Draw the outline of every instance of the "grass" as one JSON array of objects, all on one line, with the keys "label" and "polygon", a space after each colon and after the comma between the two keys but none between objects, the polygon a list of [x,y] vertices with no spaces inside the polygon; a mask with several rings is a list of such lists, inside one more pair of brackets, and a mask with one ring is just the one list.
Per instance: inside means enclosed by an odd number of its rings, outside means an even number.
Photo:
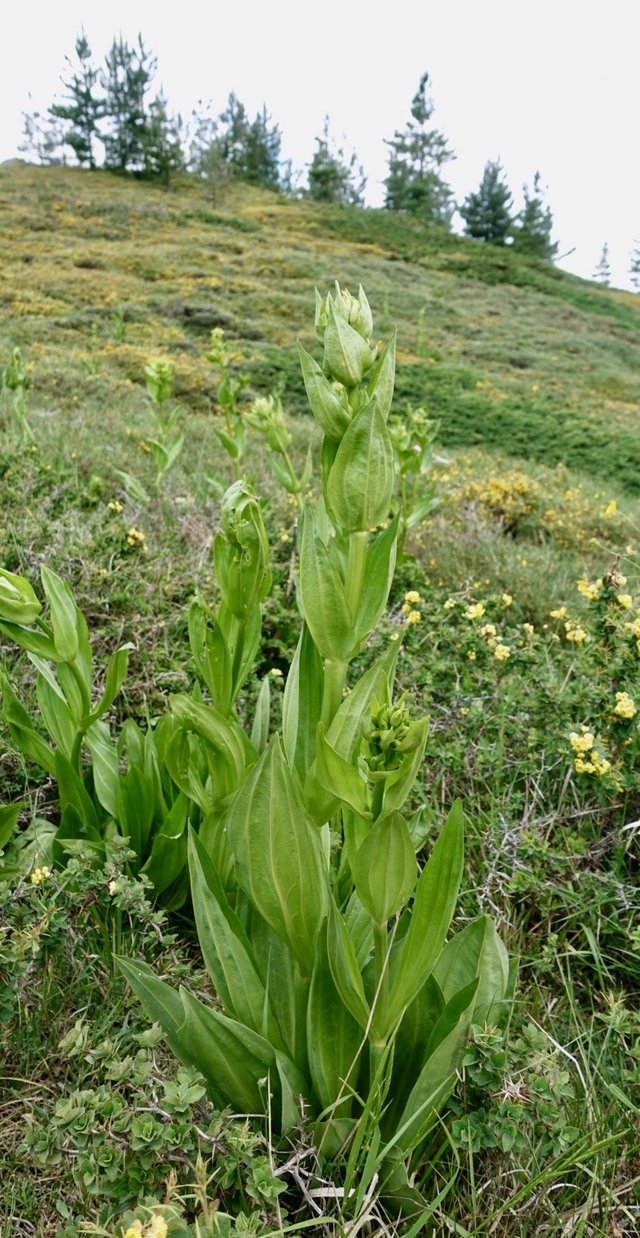
[{"label": "grass", "polygon": [[[420,590],[422,621],[406,640],[399,681],[432,722],[419,798],[435,832],[444,806],[461,793],[468,817],[468,867],[460,918],[486,910],[497,916],[520,963],[520,988],[509,1041],[488,1038],[470,1046],[453,1134],[441,1133],[430,1188],[435,1210],[424,1232],[482,1235],[636,1234],[640,1177],[637,835],[622,828],[640,817],[636,756],[610,707],[617,686],[640,693],[637,667],[620,610],[613,645],[604,639],[601,612],[575,592],[578,577],[600,578],[619,561],[637,603],[640,301],[501,250],[433,232],[385,212],[314,206],[239,187],[212,204],[203,186],[187,180],[170,193],[103,174],[20,166],[0,168],[0,362],[18,345],[31,369],[27,406],[38,449],[20,448],[7,391],[0,395],[0,565],[33,579],[44,562],[67,578],[87,616],[101,664],[123,639],[136,643],[117,716],[157,717],[168,694],[192,685],[184,616],[194,588],[215,595],[210,545],[220,516],[216,476],[233,477],[210,432],[216,397],[213,369],[205,359],[210,329],[221,325],[252,377],[243,399],[283,383],[296,466],[319,444],[304,403],[294,337],[314,348],[309,325],[314,285],[365,285],[381,333],[399,323],[398,411],[421,402],[441,422],[435,476],[441,506],[411,541],[381,638],[397,630],[404,590]],[[74,1090],[96,1091],[100,1044],[143,1030],[110,968],[94,910],[111,933],[116,922],[104,890],[80,880],[69,910],[58,888],[5,890],[0,916],[0,960],[10,1001],[1,1028],[5,1061],[0,1108],[0,1163],[8,1191],[0,1208],[0,1234],[77,1234],[84,1224],[112,1234],[135,1174],[121,1168],[121,1189],[104,1173],[95,1189],[78,1183],[79,1129],[67,1130],[59,1112]],[[225,1118],[215,1137],[235,1169],[226,1176],[189,1129],[174,1162],[160,1130],[140,1192],[170,1192],[188,1219],[203,1209],[198,1150],[212,1176],[208,1194],[224,1208],[254,1216],[252,1233],[281,1232],[264,1150]],[[267,605],[257,675],[287,667],[298,630],[288,590],[296,511],[276,490],[259,439],[252,439],[247,462],[265,509],[275,560],[275,585]],[[172,360],[187,444],[157,501],[143,506],[124,491],[116,469],[134,474],[153,490],[143,366],[159,354]],[[619,764],[622,789],[573,773],[568,733],[583,722],[598,727]],[[50,792],[16,756],[3,733],[0,803],[22,797],[46,819]],[[289,1175],[283,1206],[290,1225],[318,1234],[347,1232],[337,1206],[318,1217]],[[502,667],[466,609],[480,601],[512,653]],[[133,889],[127,932],[153,953],[159,936]],[[180,940],[168,947],[176,977],[193,971],[195,952],[184,920],[175,923]],[[576,649],[549,612],[565,604],[592,640]],[[31,673],[2,638],[0,665],[32,697]],[[171,1058],[158,1049],[153,1068],[154,1096],[176,1078]],[[145,1104],[146,1079],[125,1095],[130,1124]],[[222,1119],[189,1100],[190,1120],[204,1130]],[[82,1053],[63,1043],[79,1019],[86,1030]],[[373,1219],[361,1232],[394,1232],[391,1222]],[[112,1059],[135,1054],[130,1040],[113,1049]],[[250,714],[257,678],[240,704]],[[145,535],[133,548],[126,538],[132,526]],[[25,1113],[32,1133],[28,1150],[22,1144]],[[270,1150],[280,1165],[292,1150]]]}]

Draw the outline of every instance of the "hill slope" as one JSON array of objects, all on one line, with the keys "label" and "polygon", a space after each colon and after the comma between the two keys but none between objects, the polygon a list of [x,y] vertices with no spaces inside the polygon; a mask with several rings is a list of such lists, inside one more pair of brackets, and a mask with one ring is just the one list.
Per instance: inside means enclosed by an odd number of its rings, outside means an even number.
[{"label": "hill slope", "polygon": [[[34,364],[40,401],[64,410],[73,400],[89,366],[122,382],[141,383],[148,353],[167,352],[177,366],[177,395],[203,410],[211,393],[211,372],[202,358],[210,329],[219,324],[250,359],[258,389],[276,377],[286,380],[286,403],[293,412],[304,407],[294,340],[309,337],[309,312],[315,283],[324,288],[337,277],[346,285],[365,284],[381,335],[394,322],[399,330],[398,401],[425,402],[433,415],[442,419],[442,437],[447,446],[479,444],[552,464],[559,461],[633,492],[639,491],[640,297],[605,289],[510,252],[432,231],[382,211],[323,207],[237,187],[217,202],[196,182],[186,182],[171,193],[106,174],[14,165],[0,169],[0,235],[4,259],[0,275],[0,346],[17,343]],[[124,340],[114,341],[114,309],[124,317]]]}]

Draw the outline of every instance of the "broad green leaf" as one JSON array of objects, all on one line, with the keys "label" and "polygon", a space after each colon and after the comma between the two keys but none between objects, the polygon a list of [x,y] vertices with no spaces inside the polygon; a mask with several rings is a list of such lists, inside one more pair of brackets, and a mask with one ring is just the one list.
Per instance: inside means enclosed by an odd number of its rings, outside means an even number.
[{"label": "broad green leaf", "polygon": [[269,1106],[269,1091],[275,1093],[277,1106],[278,1078],[274,1049],[266,1040],[251,1029],[205,1005],[182,988],[180,993],[185,1015],[178,1034],[181,1051],[180,1055],[201,1072],[209,1082],[215,1094],[221,1095],[241,1114],[264,1114]]},{"label": "broad green leaf", "polygon": [[120,780],[119,760],[117,750],[111,739],[108,727],[104,722],[96,722],[86,731],[85,740],[92,757],[95,792],[100,803],[110,816],[117,818],[118,796]]},{"label": "broad green leaf", "polygon": [[270,684],[269,677],[265,676],[262,681],[256,704],[254,718],[251,731],[251,742],[255,750],[259,754],[263,752],[268,740],[270,716]]},{"label": "broad green leaf", "polygon": [[415,887],[417,870],[415,852],[405,820],[399,812],[393,812],[390,816],[378,819],[358,851],[352,864],[353,879],[361,902],[377,924],[383,925],[407,903]]},{"label": "broad green leaf", "polygon": [[129,652],[135,648],[134,643],[128,642],[119,648],[111,655],[107,667],[103,694],[92,711],[92,717],[98,720],[108,711],[119,693],[127,671]]},{"label": "broad green leaf", "polygon": [[120,776],[118,781],[114,815],[118,822],[123,836],[129,837],[131,847],[136,853],[138,864],[142,864],[147,857],[147,841],[151,830],[153,818],[153,796],[142,765],[132,763],[126,773]]},{"label": "broad green leaf", "polygon": [[61,808],[64,810],[68,805],[73,807],[77,812],[81,821],[100,835],[100,824],[95,805],[82,780],[76,771],[60,750],[55,753],[55,775],[58,785]]},{"label": "broad green leaf", "polygon": [[52,777],[56,777],[56,763],[55,752],[41,737],[34,728],[31,719],[14,692],[5,676],[0,674],[0,686],[2,690],[2,713],[12,739],[21,753],[43,769]]},{"label": "broad green leaf", "polygon": [[383,676],[387,678],[391,685],[399,650],[399,642],[389,646],[368,671],[364,673],[342,702],[328,729],[326,737],[329,744],[349,762],[357,755],[364,732],[365,725],[369,719],[372,700],[380,695]]},{"label": "broad green leaf", "polygon": [[316,729],[321,716],[323,689],[323,671],[322,660],[307,626],[304,622],[295,652],[287,677],[283,699],[283,744],[289,765],[303,781],[315,758]]},{"label": "broad green leaf", "polygon": [[141,872],[151,880],[157,894],[161,895],[180,877],[186,867],[187,855],[186,830],[187,820],[187,798],[180,792],[160,827],[154,834],[150,855]]},{"label": "broad green leaf", "polygon": [[372,538],[367,550],[366,565],[356,624],[358,638],[361,642],[376,628],[382,614],[386,607],[395,569],[399,520],[399,512],[386,528]]},{"label": "broad green leaf", "polygon": [[390,1090],[390,1104],[383,1122],[383,1132],[387,1139],[397,1128],[401,1114],[424,1065],[428,1041],[445,1007],[445,1001],[433,973],[405,1012],[394,1038],[393,1072]]},{"label": "broad green leaf", "polygon": [[63,661],[72,662],[78,653],[79,647],[77,628],[77,608],[69,587],[57,574],[47,567],[42,567],[41,572],[42,585],[49,604],[54,643],[58,654]]},{"label": "broad green leaf", "polygon": [[27,806],[25,802],[17,802],[6,805],[0,805],[0,851],[3,851],[11,840],[16,830],[20,814]]},{"label": "broad green leaf", "polygon": [[335,312],[333,304],[330,304],[324,338],[324,347],[323,368],[329,372],[333,378],[349,388],[357,386],[365,374],[370,370],[375,359],[375,354],[359,333],[347,323],[343,317]]},{"label": "broad green leaf", "polygon": [[395,476],[395,459],[390,435],[383,418],[373,401],[354,417],[343,437],[330,471],[325,497],[330,514],[340,528],[350,532],[367,532],[387,519],[393,492]]},{"label": "broad green leaf", "polygon": [[393,332],[374,368],[367,382],[366,390],[370,398],[374,398],[381,415],[386,422],[392,404],[395,376],[395,361],[397,333],[397,327]]},{"label": "broad green leaf", "polygon": [[348,604],[343,581],[331,558],[329,550],[318,536],[313,510],[307,502],[299,521],[300,553],[300,592],[303,616],[319,652],[323,657],[345,662],[354,644],[353,620]]},{"label": "broad green leaf", "polygon": [[416,778],[421,765],[428,736],[428,719],[424,718],[411,725],[415,728],[415,736],[418,741],[418,745],[414,751],[406,754],[397,770],[391,773],[384,786],[383,804],[385,814],[401,808],[415,784]]},{"label": "broad green leaf", "polygon": [[0,632],[10,640],[16,643],[30,654],[52,661],[60,660],[51,635],[38,629],[23,628],[19,625],[6,622],[0,622]]},{"label": "broad green leaf", "polygon": [[74,804],[68,802],[62,811],[60,824],[56,830],[52,844],[52,858],[55,864],[62,866],[66,864],[68,856],[76,854],[80,844],[85,863],[87,850],[91,851],[98,862],[103,863],[106,857],[103,837],[100,832],[81,815]]},{"label": "broad green leaf", "polygon": [[307,396],[312,412],[326,436],[339,443],[351,420],[351,411],[344,391],[335,391],[331,383],[315,360],[298,341],[298,350],[301,368]]},{"label": "broad green leaf", "polygon": [[114,472],[122,482],[127,493],[135,502],[139,503],[143,506],[150,502],[150,495],[140,481],[133,475],[121,470],[114,468]]},{"label": "broad green leaf", "polygon": [[327,932],[327,948],[329,964],[336,988],[345,1006],[361,1027],[366,1029],[369,1018],[369,1008],[365,995],[354,944],[345,921],[333,900],[331,900]]},{"label": "broad green leaf", "polygon": [[49,734],[67,758],[71,758],[77,734],[77,726],[72,714],[57,685],[55,691],[48,678],[39,673],[36,682],[36,692],[41,715]]},{"label": "broad green leaf", "polygon": [[229,905],[213,865],[198,837],[191,831],[189,837],[189,864],[193,905],[199,941],[208,972],[228,1014],[267,1037],[278,1048],[284,1048],[273,1019],[267,1016],[265,987],[258,973],[248,938],[239,918]]},{"label": "broad green leaf", "polygon": [[315,964],[311,981],[307,1015],[307,1048],[310,1072],[314,1087],[323,1108],[333,1107],[340,1096],[340,1106],[332,1110],[331,1117],[348,1117],[351,1109],[351,1091],[357,1083],[358,1063],[358,1051],[362,1042],[362,1031],[344,1004],[334,982],[328,960],[326,942],[326,926],[323,926],[318,939]]},{"label": "broad green leaf", "polygon": [[420,990],[431,972],[441,951],[455,910],[464,865],[463,817],[460,802],[456,801],[418,881],[409,929],[401,945],[398,962],[393,975],[387,1010],[387,1031],[391,1029]]},{"label": "broad green leaf", "polygon": [[230,805],[227,829],[234,855],[240,884],[262,916],[290,947],[298,960],[304,974],[310,975],[315,957],[315,945],[320,926],[327,910],[328,894],[327,874],[319,834],[308,818],[281,749],[279,738],[275,736],[258,763],[245,779]]},{"label": "broad green leaf", "polygon": [[[185,694],[170,696],[170,705],[172,712],[182,727],[199,735],[224,761],[236,785],[245,770],[245,748],[238,724],[224,717],[213,707],[199,703]],[[220,787],[220,795],[225,796],[233,786],[233,781],[230,786]]]},{"label": "broad green leaf", "polygon": [[[322,723],[318,723],[315,761],[312,771],[312,776],[319,784],[327,799],[328,811],[320,814],[320,820],[324,822],[335,810],[335,805],[341,801],[347,804],[362,817],[370,817],[371,811],[370,797],[367,785],[356,767],[337,752],[326,740]],[[310,802],[308,794],[305,799]]]},{"label": "broad green leaf", "polygon": [[483,1025],[489,1022],[498,1022],[509,981],[509,959],[505,948],[497,933],[493,921],[486,915],[470,923],[447,942],[434,967],[434,974],[447,1001],[478,977],[478,986],[473,1013],[473,1022]]},{"label": "broad green leaf", "polygon": [[396,1133],[390,1143],[408,1155],[422,1140],[436,1121],[438,1111],[453,1089],[462,1060],[470,1025],[472,1006],[477,986],[477,981],[470,985],[445,1007],[429,1039],[437,1042],[433,1050],[427,1048],[428,1055],[399,1119]]}]

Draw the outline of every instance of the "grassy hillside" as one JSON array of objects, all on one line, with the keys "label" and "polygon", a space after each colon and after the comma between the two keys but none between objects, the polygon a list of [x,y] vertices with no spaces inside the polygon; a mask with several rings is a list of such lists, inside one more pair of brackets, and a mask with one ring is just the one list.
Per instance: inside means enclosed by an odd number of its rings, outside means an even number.
[{"label": "grassy hillside", "polygon": [[[467,816],[467,864],[458,924],[484,911],[496,917],[512,956],[520,956],[520,981],[510,1034],[492,1027],[470,1044],[450,1123],[423,1185],[433,1202],[433,1233],[515,1238],[566,1234],[631,1236],[638,1232],[640,989],[638,850],[640,732],[628,702],[640,699],[640,297],[603,288],[503,250],[433,231],[382,211],[315,206],[236,186],[217,196],[189,179],[170,192],[103,174],[14,164],[0,167],[0,367],[17,345],[28,368],[27,414],[35,442],[21,444],[8,390],[0,392],[0,565],[37,583],[43,563],[67,579],[88,619],[99,671],[120,641],[132,641],[129,674],[108,719],[115,729],[129,716],[153,725],[171,694],[195,684],[185,616],[195,588],[216,599],[210,544],[220,521],[220,491],[235,475],[211,428],[220,424],[216,371],[207,357],[212,329],[221,328],[234,350],[233,373],[248,376],[239,404],[281,389],[296,468],[311,454],[317,476],[319,434],[306,405],[295,341],[318,353],[313,331],[314,288],[365,286],[380,339],[399,326],[395,413],[421,405],[440,423],[432,475],[438,507],[411,535],[373,650],[404,634],[397,679],[414,713],[430,715],[430,735],[413,807],[423,807],[431,844],[450,801],[461,795]],[[221,1207],[246,1219],[202,1234],[345,1233],[339,1203],[321,1218],[292,1179],[272,1176],[284,1157],[261,1134],[214,1112],[197,1081],[180,1074],[110,965],[111,945],[142,952],[173,978],[206,989],[188,915],[165,922],[119,869],[74,871],[72,878],[0,887],[0,970],[10,978],[0,1002],[0,1179],[8,1185],[0,1209],[0,1235],[97,1233],[123,1238],[126,1209],[146,1196],[179,1202],[188,1221]],[[263,440],[250,430],[245,467],[264,503],[274,571],[255,672],[239,699],[240,716],[250,719],[261,677],[273,674],[273,728],[299,625],[293,593],[297,507],[274,482]],[[171,360],[185,435],[184,451],[155,492],[144,366],[159,356]],[[21,757],[0,723],[0,805],[18,801],[47,828],[56,814],[52,783]],[[32,668],[1,635],[0,668],[35,708]],[[407,592],[418,594],[418,622],[403,629]],[[417,1232],[379,1226],[374,1208],[360,1234]],[[121,471],[134,476],[151,496],[146,502],[122,481]]]}]

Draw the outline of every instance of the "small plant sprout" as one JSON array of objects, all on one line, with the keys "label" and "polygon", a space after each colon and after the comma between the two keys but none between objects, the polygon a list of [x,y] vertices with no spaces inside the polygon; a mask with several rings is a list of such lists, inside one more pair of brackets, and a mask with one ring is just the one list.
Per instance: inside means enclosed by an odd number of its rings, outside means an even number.
[{"label": "small plant sprout", "polygon": [[160,488],[166,474],[175,464],[182,450],[184,442],[184,435],[179,428],[181,413],[180,406],[171,402],[174,375],[172,366],[167,360],[159,359],[148,363],[145,368],[146,388],[149,399],[149,405],[154,424],[154,435],[144,440],[151,451],[156,467],[156,490]]},{"label": "small plant sprout", "polygon": [[217,404],[224,421],[224,429],[214,422],[213,429],[220,443],[232,461],[237,480],[242,476],[242,461],[246,448],[247,439],[245,422],[238,405],[239,396],[249,382],[249,376],[244,374],[232,374],[232,366],[242,360],[242,356],[225,340],[223,329],[217,327],[211,332],[210,347],[207,358],[214,368],[218,381],[216,392]]},{"label": "small plant sprout", "polygon": [[286,425],[280,396],[272,395],[255,399],[246,416],[246,421],[263,436],[267,444],[272,469],[283,489],[294,497],[298,508],[302,507],[302,494],[308,485],[311,478],[312,465],[310,448],[302,475],[297,475],[289,454],[292,437]]}]

